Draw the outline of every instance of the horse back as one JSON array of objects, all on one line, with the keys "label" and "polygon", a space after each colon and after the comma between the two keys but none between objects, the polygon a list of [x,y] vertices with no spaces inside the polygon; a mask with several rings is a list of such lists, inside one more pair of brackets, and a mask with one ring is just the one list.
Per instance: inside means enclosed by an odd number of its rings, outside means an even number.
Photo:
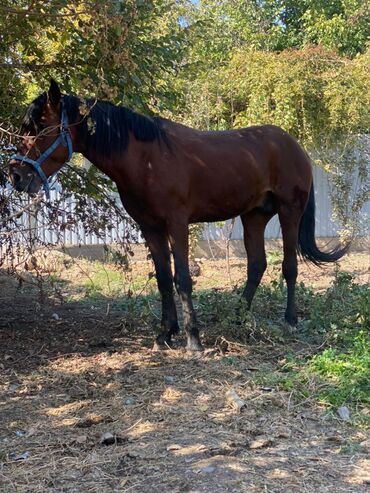
[{"label": "horse back", "polygon": [[241,214],[262,204],[266,198],[266,193],[272,193],[279,197],[291,200],[298,191],[308,195],[312,180],[312,171],[309,158],[294,138],[280,128],[272,125],[263,125],[228,131],[204,132],[176,125],[166,130],[170,141],[170,149],[163,160],[163,166],[166,171],[161,182],[168,183],[183,204],[187,206],[192,221],[203,221],[220,220]]}]

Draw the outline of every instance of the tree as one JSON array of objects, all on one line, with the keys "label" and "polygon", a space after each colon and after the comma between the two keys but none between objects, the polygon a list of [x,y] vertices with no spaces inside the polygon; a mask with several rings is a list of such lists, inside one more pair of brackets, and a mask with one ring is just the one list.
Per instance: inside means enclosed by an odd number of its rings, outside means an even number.
[{"label": "tree", "polygon": [[[187,32],[178,21],[182,5],[188,0],[127,1],[109,0],[102,2],[98,0],[4,0],[0,7],[0,142],[6,148],[10,141],[16,139],[16,129],[25,107],[34,97],[48,86],[50,77],[57,78],[65,92],[74,92],[82,96],[107,98],[116,103],[125,104],[147,113],[154,112],[171,103],[172,93],[169,79],[175,75],[185,49]],[[96,172],[94,168],[87,170],[76,168],[76,173],[60,174],[67,195],[74,193],[75,206],[73,214],[63,209],[63,200],[49,205],[47,213],[52,226],[57,232],[73,228],[77,220],[96,233],[113,226],[117,219],[122,220],[122,211],[107,194],[107,190],[115,190],[114,184]],[[19,228],[16,219],[22,198],[0,188],[0,213],[3,233],[0,239],[2,246],[8,247],[8,251],[14,250],[11,233]],[[1,153],[0,164],[7,165]]]},{"label": "tree", "polygon": [[359,53],[365,53],[370,33],[370,10],[363,0],[301,0],[199,0],[190,7],[185,21],[194,33],[195,47],[193,53],[197,53],[202,61],[221,63],[228,60],[235,49],[246,48],[257,50],[280,51],[289,48],[302,48],[308,44],[320,45],[339,54],[352,57]]},{"label": "tree", "polygon": [[[0,20],[1,44],[0,59],[3,72],[9,75],[0,82],[0,92],[8,92],[10,83],[12,88],[27,87],[31,84],[33,89],[23,96],[23,101],[43,89],[51,76],[60,81],[64,90],[94,97],[108,98],[118,103],[130,104],[139,109],[154,108],[156,100],[161,102],[172,96],[167,83],[168,73],[174,74],[186,45],[186,33],[178,21],[178,10],[182,2],[171,0],[148,1],[134,0],[125,1],[111,0],[104,2],[96,0],[78,0],[71,2],[64,0],[21,0],[17,2],[6,0],[0,8]],[[5,107],[1,113],[2,119],[8,115]]]}]

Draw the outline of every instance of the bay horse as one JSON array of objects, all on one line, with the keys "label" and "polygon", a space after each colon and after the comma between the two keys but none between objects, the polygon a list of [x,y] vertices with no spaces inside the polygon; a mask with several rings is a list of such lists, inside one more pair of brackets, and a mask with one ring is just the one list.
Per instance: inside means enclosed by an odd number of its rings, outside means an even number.
[{"label": "bay horse", "polygon": [[[82,100],[72,95],[62,95],[58,84],[52,80],[48,91],[36,98],[28,108],[22,126],[22,140],[10,163],[10,179],[17,190],[35,194],[43,186],[48,193],[48,178],[55,174],[75,152],[81,153],[116,183],[124,207],[140,227],[153,258],[162,304],[162,330],[156,339],[156,346],[163,347],[171,344],[171,338],[179,329],[173,290],[174,281],[181,300],[188,349],[192,351],[202,350],[192,298],[192,282],[189,270],[188,227],[190,223],[220,221],[240,215],[244,229],[244,241],[247,254],[247,280],[243,295],[249,307],[266,268],[264,233],[267,223],[277,213],[280,221],[283,241],[282,270],[287,286],[286,322],[294,327],[298,321],[295,301],[295,289],[297,274],[297,251],[305,259],[314,263],[335,262],[345,254],[347,247],[337,248],[329,252],[321,252],[315,243],[315,202],[311,163],[309,157],[292,136],[274,125],[261,125],[229,131],[201,131],[161,118],[151,118],[104,101]],[[171,252],[174,260],[174,277],[171,268]]]}]

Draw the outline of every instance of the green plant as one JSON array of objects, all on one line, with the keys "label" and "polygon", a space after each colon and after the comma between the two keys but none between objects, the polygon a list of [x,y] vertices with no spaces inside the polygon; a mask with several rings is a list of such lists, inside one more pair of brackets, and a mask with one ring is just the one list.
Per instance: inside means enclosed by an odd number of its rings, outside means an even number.
[{"label": "green plant", "polygon": [[204,228],[204,223],[196,223],[194,224],[190,224],[189,227],[189,255],[191,259],[194,259],[195,253],[196,248],[202,236]]},{"label": "green plant", "polygon": [[369,333],[370,327],[369,286],[355,283],[353,275],[346,272],[337,272],[334,282],[323,294],[314,296],[310,312],[310,319],[308,323],[309,331],[323,334],[326,338],[328,343],[332,343],[338,346],[343,346],[352,341],[360,332]]},{"label": "green plant", "polygon": [[359,402],[370,404],[370,344],[369,335],[361,330],[350,341],[347,336],[347,345],[343,350],[333,347],[326,349],[321,353],[314,356],[308,364],[309,371],[320,376],[324,384],[319,393],[319,398],[323,401],[338,407],[345,403],[356,404]]},{"label": "green plant", "polygon": [[[284,365],[277,369],[263,368],[257,373],[256,380],[262,385],[279,388],[294,393],[297,399],[313,398],[328,406],[336,408],[345,405],[358,409],[370,403],[370,327],[369,286],[356,284],[352,275],[346,272],[337,272],[333,284],[322,293],[316,293],[302,283],[297,286],[297,301],[303,319],[295,336],[312,345],[312,350],[307,352],[304,357],[298,357],[292,352],[287,352]],[[268,285],[261,285],[257,293],[253,305],[252,313],[246,311],[238,291],[209,290],[197,294],[197,305],[201,324],[205,329],[205,334],[210,340],[214,340],[221,335],[231,341],[248,344],[255,340],[278,344],[282,341],[287,344],[287,337],[282,331],[281,314],[286,298],[286,286],[280,275]],[[357,413],[356,420],[367,426],[366,419]]]}]

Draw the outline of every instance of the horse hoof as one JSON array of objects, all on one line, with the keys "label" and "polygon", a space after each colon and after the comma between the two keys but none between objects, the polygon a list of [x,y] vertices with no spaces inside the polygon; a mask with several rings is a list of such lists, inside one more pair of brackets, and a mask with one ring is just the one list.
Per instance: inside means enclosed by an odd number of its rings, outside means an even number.
[{"label": "horse hoof", "polygon": [[204,352],[204,349],[200,341],[196,341],[192,340],[193,341],[188,342],[186,348],[187,351],[192,352]]},{"label": "horse hoof", "polygon": [[152,351],[156,352],[165,350],[172,349],[172,345],[171,340],[169,340],[160,336],[154,341]]},{"label": "horse hoof", "polygon": [[291,315],[286,313],[285,316],[285,320],[286,324],[292,327],[296,327],[298,323],[298,317],[295,315]]},{"label": "horse hoof", "polygon": [[288,335],[292,335],[296,333],[297,333],[297,328],[296,324],[290,324],[289,322],[285,321],[285,330]]}]

